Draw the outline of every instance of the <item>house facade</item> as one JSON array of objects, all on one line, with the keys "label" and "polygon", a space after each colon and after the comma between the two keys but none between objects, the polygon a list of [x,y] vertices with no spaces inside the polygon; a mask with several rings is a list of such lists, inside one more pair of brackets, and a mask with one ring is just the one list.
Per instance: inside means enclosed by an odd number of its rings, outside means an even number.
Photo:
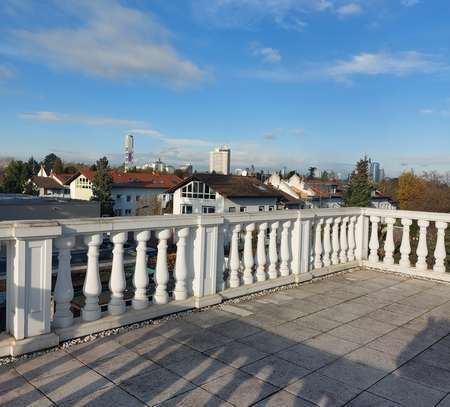
[{"label": "house facade", "polygon": [[42,165],[37,175],[32,177],[30,181],[39,192],[39,196],[43,197],[47,197],[64,198],[69,199],[71,198],[70,189],[68,182],[74,174],[56,173],[52,171],[48,175],[43,166]]},{"label": "house facade", "polygon": [[280,205],[284,198],[283,195],[271,187],[264,184],[255,178],[232,175],[214,174],[194,174],[169,190],[173,195],[173,214],[195,214],[251,212],[272,211],[280,209]]},{"label": "house facade", "polygon": [[[128,172],[126,173],[111,171],[110,174],[113,180],[111,193],[114,203],[113,208],[116,216],[135,216],[142,208],[143,214],[148,214],[144,211],[150,208],[153,200],[157,199],[170,188],[179,183],[181,179],[174,175],[166,175],[155,173],[142,173]],[[87,170],[82,170],[70,181],[70,195],[72,199],[89,200],[93,197],[92,183],[95,175],[95,171]]]}]

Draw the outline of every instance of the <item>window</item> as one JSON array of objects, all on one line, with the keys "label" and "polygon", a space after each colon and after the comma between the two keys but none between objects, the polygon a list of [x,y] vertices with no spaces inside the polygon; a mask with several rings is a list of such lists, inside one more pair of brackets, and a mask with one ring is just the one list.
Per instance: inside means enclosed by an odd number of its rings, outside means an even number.
[{"label": "window", "polygon": [[140,197],[140,195],[136,195],[135,199],[137,203],[139,201]]},{"label": "window", "polygon": [[114,211],[116,216],[122,216],[122,211],[121,209],[117,209]]},{"label": "window", "polygon": [[131,196],[129,195],[126,196],[126,201],[129,202],[131,201]]},{"label": "window", "polygon": [[231,213],[235,213],[236,211],[236,207],[229,207],[228,211]]},{"label": "window", "polygon": [[207,199],[215,199],[215,193],[209,186],[202,183],[198,181],[193,181],[188,184],[182,187],[181,194],[182,197],[192,198]]},{"label": "window", "polygon": [[247,207],[245,206],[241,206],[240,208],[240,212],[247,212]]},{"label": "window", "polygon": [[120,200],[121,198],[121,194],[117,194],[116,197],[117,200]]},{"label": "window", "polygon": [[215,207],[211,206],[202,206],[202,213],[204,214],[208,214],[215,213]]},{"label": "window", "polygon": [[192,205],[181,205],[181,213],[184,214],[192,214]]},{"label": "window", "polygon": [[125,215],[131,215],[131,209],[125,209]]},{"label": "window", "polygon": [[92,184],[85,176],[81,175],[76,181],[76,187],[79,188],[86,189],[90,189],[92,188]]},{"label": "window", "polygon": [[265,206],[264,205],[260,205],[258,209],[260,210],[258,211],[264,211],[265,210]]},{"label": "window", "polygon": [[272,205],[269,206],[269,211],[273,211],[274,210],[274,206]]}]

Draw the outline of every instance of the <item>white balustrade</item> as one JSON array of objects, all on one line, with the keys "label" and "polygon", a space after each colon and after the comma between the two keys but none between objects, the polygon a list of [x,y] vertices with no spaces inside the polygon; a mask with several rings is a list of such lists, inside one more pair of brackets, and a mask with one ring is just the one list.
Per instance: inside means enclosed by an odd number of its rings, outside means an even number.
[{"label": "white balustrade", "polygon": [[55,239],[55,245],[58,250],[58,270],[54,294],[55,305],[54,326],[60,328],[71,326],[73,319],[73,315],[70,309],[74,293],[71,274],[71,251],[75,244],[75,237],[70,236]]},{"label": "white balustrade", "polygon": [[339,225],[342,219],[338,217],[334,219],[334,221],[332,231],[332,250],[331,261],[333,265],[339,264],[339,252],[340,248],[339,241]]},{"label": "white balustrade", "polygon": [[230,268],[230,275],[229,284],[231,288],[235,288],[240,286],[240,277],[239,272],[240,268],[239,249],[239,234],[241,231],[241,224],[236,224],[232,230],[232,236],[231,243],[229,264]]},{"label": "white balustrade", "polygon": [[350,262],[355,260],[355,250],[356,246],[355,235],[355,226],[357,219],[354,215],[349,218],[348,235],[348,261]]},{"label": "white balustrade", "polygon": [[247,284],[252,284],[254,280],[253,277],[254,258],[252,246],[252,235],[255,229],[255,224],[250,222],[245,228],[246,232],[244,242],[244,252],[243,256],[244,264],[243,280],[244,284],[249,285]]},{"label": "white balustrade", "polygon": [[322,231],[323,219],[316,219],[315,230],[314,255],[314,268],[319,269],[317,268],[321,268],[323,264],[321,256],[322,256]]},{"label": "white balustrade", "polygon": [[167,284],[169,280],[168,264],[167,259],[167,248],[168,246],[167,241],[170,237],[170,229],[164,229],[158,233],[158,237],[159,241],[158,246],[157,260],[155,272],[155,281],[156,285],[155,292],[153,296],[153,302],[156,304],[164,304],[168,303],[168,299]]},{"label": "white balustrade", "polygon": [[280,253],[281,256],[280,273],[281,276],[289,276],[290,272],[289,262],[291,258],[290,253],[290,243],[289,239],[290,237],[290,233],[291,221],[287,221],[282,224],[281,242]]},{"label": "white balustrade", "polygon": [[334,220],[331,218],[327,218],[325,224],[324,230],[323,245],[323,264],[326,268],[327,267],[331,265],[330,255],[331,251],[331,224]]},{"label": "white balustrade", "polygon": [[87,267],[83,289],[83,293],[85,297],[85,304],[82,310],[82,319],[86,321],[92,321],[100,318],[101,314],[101,309],[99,303],[99,298],[102,288],[99,271],[99,248],[103,239],[101,234],[91,235],[85,236],[84,241],[88,248],[87,256],[88,260]]},{"label": "white balustrade", "polygon": [[427,265],[426,258],[428,254],[427,239],[427,228],[429,225],[429,221],[423,220],[419,220],[418,225],[420,229],[419,232],[419,240],[416,252],[417,256],[416,269],[420,271],[423,271],[427,270]]},{"label": "white balustrade", "polygon": [[403,227],[402,239],[400,249],[401,256],[400,260],[399,265],[403,267],[410,267],[411,265],[409,257],[411,251],[410,238],[410,227],[412,223],[411,219],[403,218],[401,220]]},{"label": "white balustrade", "polygon": [[279,226],[279,222],[273,222],[271,225],[271,230],[269,238],[269,258],[270,262],[268,274],[270,279],[275,279],[278,275],[277,267],[278,269],[278,263],[277,240],[277,231]]},{"label": "white balustrade", "polygon": [[268,222],[264,222],[259,225],[258,229],[257,246],[257,260],[256,279],[259,283],[266,280],[266,250],[265,243],[266,231],[268,226]]},{"label": "white balustrade", "polygon": [[147,289],[149,282],[147,267],[147,242],[150,237],[150,231],[141,231],[136,234],[137,247],[136,248],[136,258],[135,269],[133,278],[133,282],[135,289],[135,293],[132,302],[132,307],[135,309],[143,309],[147,307],[149,303],[147,292]]},{"label": "white balustrade", "polygon": [[447,222],[436,222],[435,224],[437,231],[437,237],[435,251],[434,250],[435,263],[433,267],[433,271],[438,272],[445,272],[446,247],[445,246],[445,231],[447,227]]},{"label": "white balustrade", "polygon": [[125,312],[125,302],[123,298],[123,293],[126,287],[126,284],[124,268],[124,250],[123,246],[127,239],[127,232],[120,232],[112,234],[111,239],[114,245],[112,267],[109,284],[109,287],[111,294],[110,300],[108,306],[108,310],[111,315],[119,315]]},{"label": "white balustrade", "polygon": [[376,216],[372,216],[370,217],[371,227],[371,232],[369,244],[370,253],[369,254],[369,261],[373,263],[377,263],[379,260],[378,251],[379,247],[378,228],[378,223],[380,222],[380,218]]},{"label": "white balustrade", "polygon": [[394,229],[394,225],[397,219],[388,216],[385,220],[387,226],[386,229],[386,237],[384,245],[384,252],[385,254],[383,259],[383,263],[387,265],[394,265],[394,259],[393,254],[395,249],[393,233]]},{"label": "white balustrade", "polygon": [[178,237],[176,258],[175,271],[175,276],[176,282],[174,292],[174,296],[175,300],[185,300],[188,296],[187,285],[186,281],[187,277],[187,254],[186,249],[187,243],[187,239],[189,235],[189,228],[183,228],[178,231]]},{"label": "white balustrade", "polygon": [[340,263],[346,263],[348,260],[347,254],[348,246],[347,225],[349,221],[349,217],[343,217],[342,220],[340,231],[340,252],[339,257]]}]

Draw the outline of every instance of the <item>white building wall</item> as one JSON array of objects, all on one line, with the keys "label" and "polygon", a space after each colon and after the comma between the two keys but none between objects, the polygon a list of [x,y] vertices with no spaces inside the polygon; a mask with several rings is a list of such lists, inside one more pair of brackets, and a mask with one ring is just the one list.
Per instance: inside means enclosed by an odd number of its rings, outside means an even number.
[{"label": "white building wall", "polygon": [[117,216],[132,216],[136,215],[136,211],[139,206],[139,199],[148,199],[159,195],[164,193],[166,191],[163,189],[133,188],[114,187],[112,189],[112,199],[114,200],[114,204],[113,208]]}]

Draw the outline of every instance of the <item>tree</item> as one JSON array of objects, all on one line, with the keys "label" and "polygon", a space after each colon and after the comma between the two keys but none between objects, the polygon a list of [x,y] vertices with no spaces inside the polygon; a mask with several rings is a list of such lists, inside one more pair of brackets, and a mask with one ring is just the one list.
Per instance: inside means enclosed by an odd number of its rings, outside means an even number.
[{"label": "tree", "polygon": [[53,153],[51,153],[47,155],[42,162],[43,166],[44,164],[45,171],[46,171],[48,175],[52,169],[55,171],[54,168],[55,164],[60,163],[62,164],[62,159]]},{"label": "tree", "polygon": [[314,179],[315,177],[315,173],[317,169],[316,167],[309,167],[308,170],[308,179]]},{"label": "tree", "polygon": [[31,156],[28,160],[26,164],[28,173],[30,178],[33,176],[38,174],[40,168],[39,163],[35,160],[33,156]]},{"label": "tree", "polygon": [[369,180],[368,169],[368,160],[365,158],[359,160],[354,171],[352,172],[347,190],[344,197],[345,206],[352,207],[367,207],[370,201],[372,186]]},{"label": "tree", "polygon": [[63,173],[64,171],[64,165],[61,159],[56,159],[54,163],[52,169],[54,173]]},{"label": "tree", "polygon": [[22,161],[18,160],[13,160],[5,169],[3,176],[2,184],[2,188],[4,192],[9,193],[23,193],[26,185],[30,177],[28,171],[27,164]]},{"label": "tree", "polygon": [[137,208],[136,209],[136,216],[143,216],[160,215],[163,213],[161,201],[156,194],[151,196],[146,196],[139,199]]},{"label": "tree", "polygon": [[323,172],[321,176],[321,180],[326,181],[328,181],[330,177],[329,178],[329,174],[326,170],[324,171]]},{"label": "tree", "polygon": [[409,210],[420,210],[422,206],[421,202],[425,196],[425,184],[423,180],[411,172],[405,172],[399,177],[398,188],[398,198],[400,209]]},{"label": "tree", "polygon": [[111,194],[113,180],[111,176],[108,172],[109,168],[109,164],[106,157],[102,157],[96,162],[96,166],[97,170],[93,178],[92,185],[93,195],[92,200],[99,201],[101,208],[101,216],[113,216],[113,204]]}]

